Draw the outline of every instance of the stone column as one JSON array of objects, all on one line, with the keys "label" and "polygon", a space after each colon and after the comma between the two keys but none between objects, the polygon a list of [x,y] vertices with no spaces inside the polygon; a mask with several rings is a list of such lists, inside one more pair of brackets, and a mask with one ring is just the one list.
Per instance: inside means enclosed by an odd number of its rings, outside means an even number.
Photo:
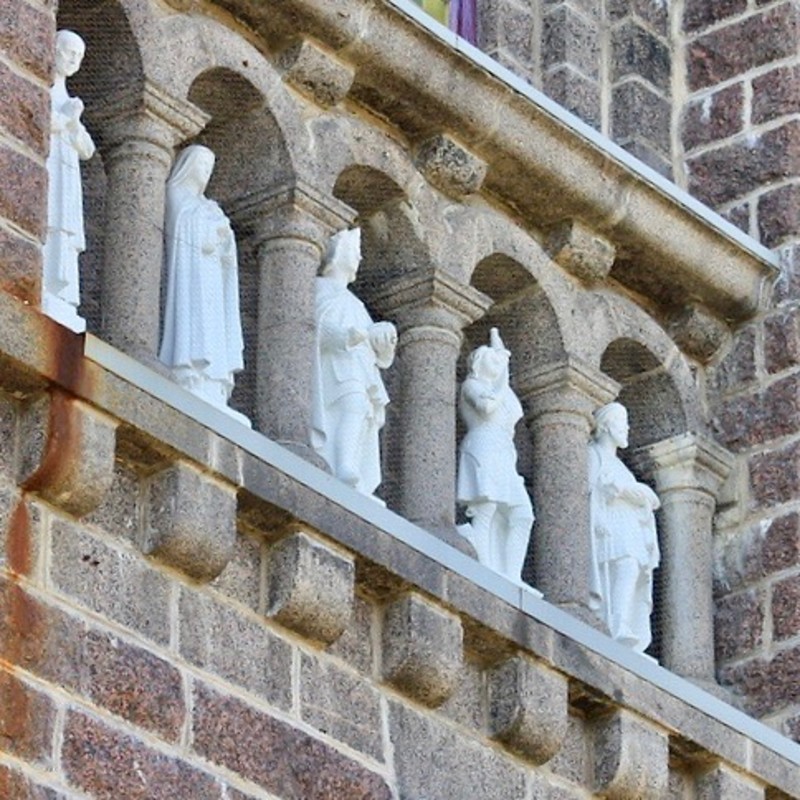
[{"label": "stone column", "polygon": [[485,314],[491,304],[490,298],[436,269],[417,271],[382,288],[380,295],[368,298],[372,306],[380,312],[381,318],[395,322],[399,334],[396,360],[392,369],[396,372],[400,396],[392,398],[395,408],[395,429],[391,444],[398,452],[387,455],[398,463],[396,510],[405,517],[436,534],[452,545],[466,551],[471,549],[455,530],[456,430],[456,368],[462,340],[462,329]]},{"label": "stone column", "polygon": [[714,686],[714,660],[712,573],[712,525],[717,493],[731,470],[733,458],[727,451],[712,441],[694,434],[684,434],[638,449],[632,459],[642,475],[653,480],[662,505],[658,515],[661,553],[660,594],[661,609],[660,622],[661,663],[665,667],[702,685]]},{"label": "stone column", "polygon": [[259,273],[259,288],[256,367],[256,401],[255,416],[257,429],[272,439],[319,466],[325,468],[324,462],[310,446],[313,356],[316,343],[315,316],[315,280],[328,239],[332,233],[347,226],[355,217],[355,211],[333,197],[324,197],[303,181],[297,181],[290,186],[281,186],[248,196],[230,207],[230,212],[236,224],[250,235],[255,246]]},{"label": "stone column", "polygon": [[529,370],[517,375],[515,386],[526,412],[526,420],[532,435],[534,450],[534,503],[536,518],[533,535],[535,572],[534,585],[544,593],[545,598],[593,625],[600,627],[599,619],[589,609],[590,565],[590,530],[588,474],[588,445],[593,422],[593,411],[616,398],[620,386],[599,370],[574,358],[569,358],[562,363],[535,370]]},{"label": "stone column", "polygon": [[116,347],[146,363],[155,364],[159,345],[160,300],[162,277],[165,186],[172,165],[175,146],[202,130],[209,118],[205,113],[188,102],[171,97],[148,82],[139,98],[111,102],[94,112],[100,131],[100,145],[107,178],[105,252],[101,289],[102,337]]}]

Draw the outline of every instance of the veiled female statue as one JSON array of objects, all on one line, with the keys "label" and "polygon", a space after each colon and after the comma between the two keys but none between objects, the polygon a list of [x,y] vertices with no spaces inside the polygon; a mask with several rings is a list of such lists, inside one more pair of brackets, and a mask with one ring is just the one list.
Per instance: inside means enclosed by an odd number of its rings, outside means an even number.
[{"label": "veiled female statue", "polygon": [[385,420],[385,408],[389,401],[379,370],[391,366],[398,337],[394,325],[388,322],[373,322],[364,305],[347,287],[356,277],[361,258],[359,228],[339,232],[331,238],[323,262],[320,276],[316,278],[315,306],[317,345],[315,354],[312,432],[312,444],[338,478],[359,491],[371,496],[381,481],[379,434]]},{"label": "veiled female statue", "polygon": [[236,243],[229,221],[217,203],[204,195],[214,167],[215,157],[211,150],[201,145],[191,145],[180,153],[169,177],[166,190],[165,235],[167,280],[164,327],[159,359],[170,368],[173,379],[180,385],[210,403],[244,421],[244,417],[227,406],[234,385],[234,375],[243,368],[243,341],[240,316]]},{"label": "veiled female statue", "polygon": [[43,255],[42,309],[48,315],[77,332],[85,331],[85,321],[76,313],[80,302],[79,255],[86,247],[84,231],[83,202],[80,168],[80,160],[91,159],[96,149],[90,135],[80,120],[84,107],[81,100],[68,94],[65,80],[77,72],[83,60],[85,45],[80,36],[70,30],[61,30],[56,35],[55,80],[50,92],[51,112],[50,149],[46,164],[48,176],[48,212],[47,231]]},{"label": "veiled female statue", "polygon": [[469,357],[469,373],[460,390],[459,412],[468,429],[460,447],[457,492],[458,501],[465,504],[469,524],[459,526],[458,530],[473,546],[480,562],[516,582],[521,582],[521,573],[529,542],[534,516],[531,502],[522,477],[516,471],[517,454],[514,442],[515,425],[523,416],[522,406],[509,384],[509,352],[504,346],[497,329],[493,328],[490,334],[490,345],[477,348]]},{"label": "veiled female statue", "polygon": [[589,472],[592,554],[592,604],[608,626],[612,638],[642,653],[651,642],[650,619],[652,607],[653,573],[659,562],[659,551],[654,512],[660,505],[659,497],[646,484],[639,482],[617,455],[617,449],[627,447],[629,429],[627,412],[624,406],[615,402],[600,408],[595,415],[596,426],[589,454]]}]

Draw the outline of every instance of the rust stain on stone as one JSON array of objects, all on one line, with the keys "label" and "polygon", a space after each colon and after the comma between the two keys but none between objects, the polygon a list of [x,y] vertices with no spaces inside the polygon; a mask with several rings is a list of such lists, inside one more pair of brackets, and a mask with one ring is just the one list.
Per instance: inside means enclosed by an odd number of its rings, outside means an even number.
[{"label": "rust stain on stone", "polygon": [[47,341],[43,343],[46,348],[45,352],[50,353],[50,362],[48,366],[48,373],[60,386],[77,393],[80,386],[84,380],[85,362],[83,354],[84,342],[84,337],[68,330],[57,324],[52,324],[45,327],[45,337]]},{"label": "rust stain on stone", "polygon": [[12,572],[18,575],[28,575],[31,568],[31,544],[30,515],[27,503],[23,497],[18,502],[11,515],[7,532],[6,549],[7,562]]},{"label": "rust stain on stone", "polygon": [[16,664],[23,668],[29,668],[40,661],[46,646],[46,629],[44,615],[39,605],[24,589],[13,581],[0,586],[0,608],[3,612],[0,629],[0,662],[12,669]]},{"label": "rust stain on stone", "polygon": [[44,488],[57,486],[68,474],[72,467],[72,460],[77,457],[81,431],[80,415],[73,412],[72,405],[74,398],[56,389],[50,391],[51,397],[47,439],[42,458],[38,468],[21,486],[27,491],[38,491]]},{"label": "rust stain on stone", "polygon": [[30,699],[22,683],[7,672],[0,672],[0,700],[2,700],[3,713],[0,717],[0,738],[9,739],[13,742],[20,742],[30,738],[35,721],[30,713]]}]

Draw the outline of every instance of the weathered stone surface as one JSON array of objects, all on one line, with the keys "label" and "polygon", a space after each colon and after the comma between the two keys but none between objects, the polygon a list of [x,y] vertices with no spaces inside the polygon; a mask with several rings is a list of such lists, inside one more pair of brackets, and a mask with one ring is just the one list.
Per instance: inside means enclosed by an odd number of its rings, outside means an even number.
[{"label": "weathered stone surface", "polygon": [[43,155],[47,152],[49,137],[49,96],[43,87],[25,79],[13,72],[4,64],[0,64],[0,91],[6,100],[0,109],[0,127],[5,128],[9,133],[34,152]]},{"label": "weathered stone surface", "polygon": [[278,64],[283,71],[285,80],[312,98],[323,107],[329,107],[337,104],[346,96],[352,84],[355,72],[353,68],[317,44],[307,39],[294,43],[279,55]]},{"label": "weathered stone surface", "polygon": [[21,417],[21,444],[19,482],[26,490],[34,492],[45,500],[75,516],[83,516],[99,505],[113,480],[116,420],[75,397],[55,390],[26,406]]},{"label": "weathered stone surface", "polygon": [[773,627],[773,637],[777,640],[784,640],[800,634],[800,576],[794,576],[775,583],[772,590],[772,600],[771,607]]},{"label": "weathered stone surface", "polygon": [[42,239],[46,224],[46,197],[47,175],[43,165],[11,149],[0,144],[0,185],[15,187],[16,191],[0,193],[0,216],[5,218],[34,237]]},{"label": "weathered stone surface", "polygon": [[6,753],[46,768],[52,765],[52,745],[55,710],[54,704],[48,696],[33,688],[8,672],[0,669],[0,746]]},{"label": "weathered stone surface", "polygon": [[612,32],[612,80],[618,81],[626,77],[635,75],[650,83],[657,89],[668,94],[670,90],[671,54],[667,46],[650,32],[633,21],[628,21]]},{"label": "weathered stone surface", "polygon": [[800,237],[800,183],[792,183],[761,195],[758,200],[758,216],[760,240],[767,246],[772,248],[782,244],[785,240]]},{"label": "weathered stone surface", "polygon": [[59,520],[52,523],[50,569],[50,578],[54,588],[95,612],[104,615],[152,640],[166,645],[169,641],[169,607],[170,581],[165,575],[153,569],[139,556],[129,550],[113,548],[101,539],[71,524]]},{"label": "weathered stone surface", "polygon": [[462,734],[456,729],[442,723],[435,716],[422,714],[403,705],[392,702],[389,706],[389,735],[394,747],[394,761],[400,797],[430,800],[450,800],[469,797],[475,800],[503,800],[525,797],[525,772],[519,763],[489,748],[478,740]]},{"label": "weathered stone surface", "polygon": [[0,765],[0,796],[22,800],[64,800],[64,795],[51,788],[36,784],[30,779],[21,773],[5,765]]},{"label": "weathered stone surface", "polygon": [[614,245],[605,238],[578,220],[567,220],[552,230],[547,239],[547,250],[552,259],[565,269],[589,284],[601,282],[607,277],[614,263],[616,252]]},{"label": "weathered stone surface", "polygon": [[8,58],[46,82],[50,78],[55,50],[54,41],[56,27],[54,23],[52,11],[34,7],[23,0],[10,0],[4,6],[4,13],[0,22],[0,50],[8,54]]},{"label": "weathered stone surface", "polygon": [[712,3],[702,0],[686,0],[683,12],[683,29],[690,32],[696,31],[736,15],[746,10],[747,6],[747,0],[716,0]]},{"label": "weathered stone surface", "polygon": [[382,635],[382,672],[384,680],[410,696],[432,707],[439,705],[453,692],[463,658],[463,631],[458,617],[416,594],[406,594],[385,608]]},{"label": "weathered stone surface", "polygon": [[515,656],[491,670],[488,677],[489,715],[489,730],[491,736],[504,744],[511,750],[535,764],[542,764],[550,760],[560,749],[567,731],[567,681],[564,676],[522,656]]},{"label": "weathered stone surface", "polygon": [[783,4],[726,26],[698,38],[690,46],[688,62],[688,77],[690,88],[695,90],[718,83],[770,62],[795,55],[800,23],[800,12],[792,2]]},{"label": "weathered stone surface", "polygon": [[750,483],[754,501],[761,507],[773,506],[793,499],[800,491],[800,447],[795,443],[764,454],[752,457],[749,462]]},{"label": "weathered stone surface", "polygon": [[384,747],[379,692],[362,677],[315,656],[303,652],[300,662],[300,715],[303,720],[322,732],[379,761],[384,761]]},{"label": "weathered stone surface", "polygon": [[765,366],[768,372],[772,374],[800,364],[800,309],[792,308],[780,312],[766,319],[764,325],[765,332],[764,351]]},{"label": "weathered stone surface", "polygon": [[[729,138],[742,130],[744,123],[744,83],[738,83],[691,102],[684,108],[681,124],[681,134],[684,147],[688,150],[713,142]],[[703,2],[704,7],[710,5]]]},{"label": "weathered stone surface", "polygon": [[281,709],[288,709],[291,704],[292,647],[277,636],[256,616],[217,602],[210,595],[191,589],[181,591],[179,610],[179,650],[183,658],[227,681],[237,684]]},{"label": "weathered stone surface", "polygon": [[254,610],[260,610],[261,592],[262,552],[263,544],[261,540],[245,535],[238,535],[235,542],[234,555],[220,575],[210,583],[210,587]]},{"label": "weathered stone surface", "polygon": [[549,70],[542,79],[542,89],[550,97],[571,112],[593,127],[600,129],[602,113],[601,90],[598,82],[585,77],[576,71],[569,64]]},{"label": "weathered stone surface", "polygon": [[800,671],[800,647],[791,647],[781,651],[771,659],[759,658],[728,667],[723,667],[720,672],[720,682],[733,688],[736,693],[742,697],[746,710],[756,716],[762,716],[781,708],[800,702],[800,682],[796,679]]},{"label": "weathered stone surface", "polygon": [[342,552],[329,547],[305,532],[297,532],[281,540],[269,549],[268,559],[267,600],[266,614],[277,622],[309,638],[328,644],[337,640],[352,617],[355,571],[353,559]]},{"label": "weathered stone surface", "polygon": [[599,78],[599,58],[600,50],[597,26],[581,15],[576,13],[564,3],[545,15],[542,36],[542,67],[548,69],[566,63],[587,77],[595,79]]},{"label": "weathered stone surface", "polygon": [[430,183],[449,195],[460,197],[474,193],[480,189],[487,171],[487,164],[448,135],[438,134],[422,142],[417,151],[416,165]]},{"label": "weathered stone surface", "polygon": [[643,800],[647,798],[661,798],[667,789],[668,781],[668,740],[666,735],[625,711],[617,711],[610,716],[597,721],[595,732],[594,788],[603,797],[625,800]]},{"label": "weathered stone surface", "polygon": [[201,684],[195,687],[193,748],[210,761],[232,770],[282,797],[306,800],[328,800],[345,797],[349,800],[390,800],[392,794],[382,778],[329,746],[284,722],[244,704],[239,700],[224,696]]},{"label": "weathered stone surface", "polygon": [[647,24],[658,34],[664,36],[668,35],[669,17],[669,10],[666,4],[650,2],[650,0],[608,0],[606,8],[609,19],[613,21],[619,21],[630,15]]},{"label": "weathered stone surface", "polygon": [[739,594],[731,595],[720,599],[716,602],[714,631],[715,639],[715,652],[717,660],[726,660],[746,655],[760,645],[763,640],[764,610],[763,604],[764,598],[760,592],[750,591]]},{"label": "weathered stone surface", "polygon": [[327,649],[330,654],[340,657],[360,672],[371,675],[374,660],[375,648],[373,640],[373,628],[377,625],[376,610],[372,603],[356,594],[354,598],[353,614],[348,625],[340,637]]},{"label": "weathered stone surface", "polygon": [[194,800],[221,800],[220,786],[215,779],[180,760],[152,749],[140,741],[81,712],[70,711],[66,719],[61,757],[63,770],[70,783],[98,800],[117,800],[121,797],[131,800],[173,800],[180,797],[190,797]]},{"label": "weathered stone surface", "polygon": [[696,800],[764,800],[764,789],[760,786],[750,782],[741,775],[734,772],[725,766],[719,765],[697,777]]},{"label": "weathered stone surface", "polygon": [[689,305],[677,312],[668,323],[668,331],[680,348],[689,355],[703,362],[710,360],[725,342],[729,333],[726,325],[700,306],[694,305]]},{"label": "weathered stone surface", "polygon": [[30,239],[0,228],[0,289],[21,298],[29,303],[38,302],[40,293],[41,271],[41,249]]},{"label": "weathered stone surface", "polygon": [[734,333],[729,350],[718,365],[713,370],[713,377],[718,391],[723,393],[729,390],[742,388],[756,378],[755,354],[755,327],[749,326]]},{"label": "weathered stone surface", "polygon": [[178,463],[155,475],[151,480],[143,551],[199,580],[209,580],[219,575],[233,556],[236,537],[236,501],[233,489],[202,474],[199,470],[185,463]]},{"label": "weathered stone surface", "polygon": [[611,136],[621,145],[634,140],[644,140],[665,156],[669,156],[671,144],[670,140],[671,106],[667,100],[636,79],[614,87],[612,95]]},{"label": "weathered stone surface", "polygon": [[754,123],[764,123],[782,116],[800,112],[800,64],[789,67],[782,67],[752,79],[753,94],[751,114]]}]

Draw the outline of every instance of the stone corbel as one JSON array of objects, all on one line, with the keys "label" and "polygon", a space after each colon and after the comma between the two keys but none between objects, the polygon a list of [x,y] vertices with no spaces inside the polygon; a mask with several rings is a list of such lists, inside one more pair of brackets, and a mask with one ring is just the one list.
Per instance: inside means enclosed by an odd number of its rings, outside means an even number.
[{"label": "stone corbel", "polygon": [[550,231],[546,244],[546,249],[551,258],[560,266],[587,284],[591,285],[601,283],[607,278],[613,266],[616,256],[616,247],[607,239],[579,220],[569,219],[561,222]]},{"label": "stone corbel", "polygon": [[113,479],[117,421],[82,400],[55,389],[28,404],[22,413],[21,424],[18,482],[23,489],[36,494],[48,502],[74,516],[81,517],[95,509],[101,502]]},{"label": "stone corbel", "polygon": [[659,800],[666,795],[669,776],[668,762],[669,756],[669,744],[667,735],[642,721],[627,711],[620,709],[609,717],[601,718],[595,723],[594,740],[594,790],[597,796],[614,800]]},{"label": "stone corbel", "polygon": [[438,134],[423,141],[418,148],[415,161],[418,169],[431,184],[449,196],[460,198],[476,193],[481,189],[487,173],[487,163],[446,134]]},{"label": "stone corbel", "polygon": [[667,323],[667,331],[681,350],[702,363],[708,362],[726,342],[730,335],[729,327],[721,320],[699,305],[693,304],[684,307],[672,315]]},{"label": "stone corbel", "polygon": [[355,76],[355,69],[312,40],[303,39],[290,44],[278,57],[277,64],[286,82],[308,96],[319,105],[325,108],[335,106],[345,98],[351,87]]}]

